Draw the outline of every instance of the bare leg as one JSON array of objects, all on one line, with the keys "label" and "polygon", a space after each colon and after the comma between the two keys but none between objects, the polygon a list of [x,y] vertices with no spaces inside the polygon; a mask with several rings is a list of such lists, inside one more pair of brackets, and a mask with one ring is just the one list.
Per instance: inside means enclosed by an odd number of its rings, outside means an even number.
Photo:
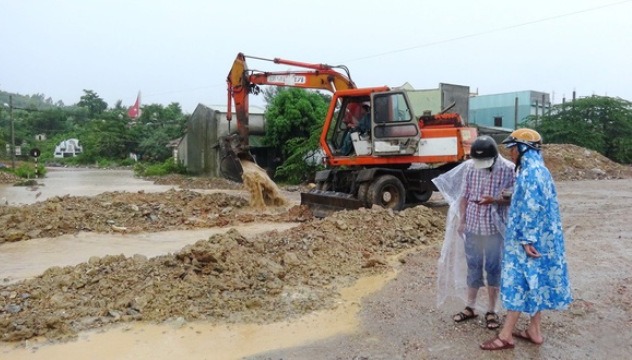
[{"label": "bare leg", "polygon": [[498,297],[499,292],[499,288],[498,287],[494,287],[488,286],[487,289],[488,289],[489,303],[489,312],[496,312],[496,304]]},{"label": "bare leg", "polygon": [[474,309],[475,307],[478,291],[480,289],[476,288],[468,288],[468,306]]},{"label": "bare leg", "polygon": [[509,343],[513,343],[513,338],[512,334],[513,330],[519,319],[520,312],[512,311],[508,311],[502,328],[498,336],[501,339]]},{"label": "bare leg", "polygon": [[534,342],[538,343],[542,343],[543,339],[541,331],[541,312],[537,312],[535,315],[530,318],[530,322],[528,327],[526,331],[532,340]]}]

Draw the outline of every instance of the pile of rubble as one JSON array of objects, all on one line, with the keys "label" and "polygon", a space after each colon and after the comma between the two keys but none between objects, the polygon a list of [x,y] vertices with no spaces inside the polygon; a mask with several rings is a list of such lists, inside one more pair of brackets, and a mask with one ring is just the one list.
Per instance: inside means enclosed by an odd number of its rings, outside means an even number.
[{"label": "pile of rubble", "polygon": [[238,196],[222,193],[204,194],[189,190],[171,190],[162,193],[128,192],[106,192],[93,197],[75,196],[52,197],[44,201],[22,206],[0,206],[0,243],[71,234],[81,231],[98,232],[114,232],[131,233],[215,227],[254,222],[284,222],[297,220],[283,208],[269,208],[263,211],[250,208],[247,200]]},{"label": "pile of rubble", "polygon": [[17,182],[20,181],[20,178],[14,174],[9,172],[4,171],[0,171],[0,184],[12,184]]},{"label": "pile of rubble", "polygon": [[[628,165],[623,165],[615,162],[595,151],[574,145],[568,144],[545,144],[542,149],[542,153],[547,167],[556,181],[582,180],[596,180],[615,179],[632,178],[632,167]],[[502,155],[509,159],[509,152],[502,145],[499,148]]]},{"label": "pile of rubble", "polygon": [[15,284],[0,287],[0,332],[2,341],[16,341],[38,336],[60,339],[76,336],[78,331],[126,321],[144,320],[148,321],[195,320],[239,322],[268,322],[291,318],[319,309],[334,307],[338,287],[348,285],[360,276],[384,271],[389,268],[389,257],[414,247],[418,249],[437,244],[443,239],[444,216],[426,207],[415,207],[396,213],[380,208],[338,212],[322,220],[314,219],[284,232],[273,231],[248,239],[234,230],[185,247],[180,252],[148,259],[139,255],[132,257],[116,256],[96,257],[76,266],[50,268],[38,277]]}]

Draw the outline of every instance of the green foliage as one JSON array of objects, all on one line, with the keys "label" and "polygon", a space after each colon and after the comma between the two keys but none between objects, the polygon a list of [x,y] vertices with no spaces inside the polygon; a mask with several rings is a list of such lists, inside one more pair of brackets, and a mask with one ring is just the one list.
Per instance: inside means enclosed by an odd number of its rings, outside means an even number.
[{"label": "green foliage", "polygon": [[108,105],[105,101],[100,98],[96,92],[89,90],[84,90],[84,95],[80,97],[80,101],[76,104],[79,106],[87,109],[90,117],[103,113],[107,109]]},{"label": "green foliage", "polygon": [[271,146],[280,158],[282,165],[277,169],[276,177],[293,183],[304,181],[312,177],[320,165],[306,160],[315,152],[319,150],[319,139],[329,103],[329,97],[319,93],[297,88],[281,88],[271,96],[266,112],[266,134],[263,142]]},{"label": "green foliage", "polygon": [[134,167],[134,173],[138,176],[146,177],[147,176],[162,176],[173,173],[180,174],[186,174],[187,172],[186,167],[180,162],[176,163],[173,158],[169,158],[162,163],[157,164],[137,163]]},{"label": "green foliage", "polygon": [[38,177],[45,177],[47,170],[42,164],[38,164],[37,167],[31,163],[22,163],[14,169],[14,174],[22,178],[30,179]]},{"label": "green foliage", "polygon": [[128,146],[128,134],[125,120],[113,119],[102,119],[93,119],[82,128],[78,135],[78,138],[83,148],[83,152],[80,156],[81,161],[85,163],[93,163],[102,158],[123,159],[127,157],[130,149]]},{"label": "green foliage", "polygon": [[574,102],[556,105],[552,109],[550,114],[541,117],[536,125],[533,118],[529,119],[528,123],[534,126],[542,135],[545,141],[549,143],[565,143],[577,145],[594,150],[614,161],[626,164],[632,163],[632,103],[623,99],[598,96],[593,96],[575,100]]}]

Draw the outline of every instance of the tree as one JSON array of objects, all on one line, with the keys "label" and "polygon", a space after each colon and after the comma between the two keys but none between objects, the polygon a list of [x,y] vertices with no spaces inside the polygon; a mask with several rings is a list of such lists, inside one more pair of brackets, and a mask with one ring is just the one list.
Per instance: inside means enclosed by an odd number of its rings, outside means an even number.
[{"label": "tree", "polygon": [[133,152],[137,153],[144,159],[150,159],[153,161],[162,162],[172,156],[171,150],[167,146],[170,141],[183,136],[188,116],[183,115],[180,103],[172,103],[165,107],[159,104],[151,104],[143,107],[142,115],[130,129],[130,133],[135,145]]},{"label": "tree", "polygon": [[[572,144],[595,150],[614,161],[627,164],[632,163],[632,102],[618,98],[598,96],[575,99],[573,102],[555,105],[549,114],[542,116],[535,127],[542,135],[546,142],[553,143],[565,143]],[[530,117],[527,122],[534,125],[534,118]]]},{"label": "tree", "polygon": [[276,177],[292,182],[304,181],[314,173],[319,165],[305,160],[319,149],[319,140],[329,103],[329,97],[320,93],[297,88],[280,88],[271,97],[265,114],[266,118],[266,134],[263,141],[272,147],[283,164],[277,169]]},{"label": "tree", "polygon": [[93,90],[84,90],[84,95],[80,97],[80,101],[76,104],[80,107],[87,108],[89,117],[92,118],[102,113],[107,109],[108,105],[105,101],[100,98]]}]

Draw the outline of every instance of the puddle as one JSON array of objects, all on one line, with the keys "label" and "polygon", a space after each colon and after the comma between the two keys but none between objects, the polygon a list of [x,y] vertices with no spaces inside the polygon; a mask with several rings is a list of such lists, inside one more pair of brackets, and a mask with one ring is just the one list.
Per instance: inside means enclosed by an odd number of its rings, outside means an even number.
[{"label": "puddle", "polygon": [[30,187],[16,186],[9,184],[0,184],[0,199],[3,204],[13,205],[30,204],[56,196],[93,196],[108,191],[120,191],[135,192],[139,191],[154,192],[162,192],[176,187],[164,185],[156,185],[152,182],[134,177],[133,170],[114,170],[63,168],[47,168],[46,178],[36,180],[39,185]]},{"label": "puddle", "polygon": [[342,296],[338,307],[334,310],[315,312],[295,320],[263,325],[252,324],[234,325],[212,325],[200,322],[185,323],[177,321],[165,324],[130,323],[111,328],[81,333],[76,341],[66,343],[50,344],[43,340],[30,340],[15,344],[8,343],[0,344],[0,355],[3,360],[29,359],[64,360],[69,358],[98,360],[113,359],[237,359],[272,350],[296,346],[338,335],[351,333],[359,327],[358,315],[361,298],[378,290],[397,275],[394,270],[388,273],[359,279],[354,286],[341,290]]},{"label": "puddle", "polygon": [[62,266],[75,265],[87,261],[91,256],[120,255],[131,256],[138,254],[153,257],[179,251],[183,246],[207,239],[212,235],[226,232],[230,229],[235,229],[245,236],[250,236],[272,230],[282,231],[297,226],[297,223],[257,223],[221,228],[211,228],[191,230],[166,231],[162,232],[133,234],[110,234],[83,232],[72,235],[65,235],[53,238],[41,238],[11,243],[0,244],[0,279],[5,284],[14,282],[40,274],[45,270],[53,266]]}]

